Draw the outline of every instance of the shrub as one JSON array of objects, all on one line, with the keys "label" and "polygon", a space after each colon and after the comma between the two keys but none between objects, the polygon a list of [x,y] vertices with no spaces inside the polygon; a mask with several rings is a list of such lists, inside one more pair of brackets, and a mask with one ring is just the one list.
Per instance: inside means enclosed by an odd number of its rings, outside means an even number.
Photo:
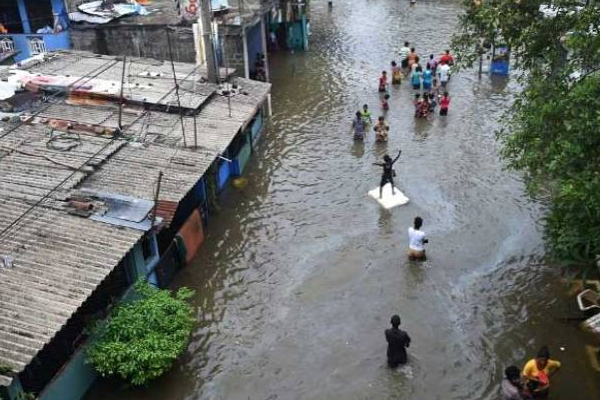
[{"label": "shrub", "polygon": [[142,280],[134,286],[140,298],[132,302],[121,304],[114,311],[108,322],[97,329],[98,338],[87,351],[87,362],[93,365],[102,376],[113,376],[133,385],[143,385],[163,374],[186,349],[194,322],[193,309],[186,300],[193,296],[193,291],[187,288],[180,289],[174,294],[167,290],[158,290]]}]

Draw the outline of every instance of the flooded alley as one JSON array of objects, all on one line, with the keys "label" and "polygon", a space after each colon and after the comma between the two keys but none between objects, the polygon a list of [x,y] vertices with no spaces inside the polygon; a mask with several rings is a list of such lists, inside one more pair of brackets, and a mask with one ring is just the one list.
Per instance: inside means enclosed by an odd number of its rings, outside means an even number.
[{"label": "flooded alley", "polygon": [[[505,170],[494,135],[499,117],[518,88],[513,80],[478,78],[476,71],[462,71],[448,84],[452,101],[448,118],[414,119],[413,92],[406,81],[390,90],[390,142],[378,145],[371,133],[363,143],[353,142],[350,127],[351,116],[366,102],[377,117],[380,113],[377,77],[397,56],[403,41],[408,40],[422,57],[446,50],[457,23],[459,1],[420,0],[413,7],[408,0],[335,0],[331,13],[325,0],[312,0],[310,51],[270,55],[273,114],[246,174],[247,184],[239,188],[230,186],[219,200],[220,213],[211,217],[207,238],[196,261],[176,276],[174,285],[195,288],[198,325],[187,352],[170,372],[146,388],[117,390],[111,382],[98,380],[87,400],[298,399],[497,399],[504,368],[511,363],[521,367],[544,343],[564,366],[552,380],[552,399],[600,399],[600,381],[589,365],[586,346],[594,342],[568,319],[573,299],[566,299],[567,286],[556,269],[543,266],[542,206],[527,199],[519,174]],[[366,194],[379,184],[380,168],[371,165],[387,153],[394,154],[401,148],[396,184],[410,199],[410,204],[387,211]],[[394,371],[386,367],[384,330],[395,312],[402,316],[402,326],[412,337],[408,365]],[[406,259],[407,229],[418,214],[429,237],[427,263],[412,263]]]}]

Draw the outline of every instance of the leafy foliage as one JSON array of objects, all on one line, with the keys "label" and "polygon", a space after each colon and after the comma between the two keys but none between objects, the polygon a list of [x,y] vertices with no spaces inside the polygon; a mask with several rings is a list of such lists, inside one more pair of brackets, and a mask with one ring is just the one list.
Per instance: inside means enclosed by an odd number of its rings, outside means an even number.
[{"label": "leafy foliage", "polygon": [[9,376],[13,374],[14,374],[14,369],[11,365],[3,363],[0,363],[0,374]]},{"label": "leafy foliage", "polygon": [[[480,40],[507,44],[516,62],[523,87],[505,118],[504,128],[496,134],[504,145],[502,153],[512,168],[522,171],[526,177],[527,187],[532,195],[548,194],[549,211],[546,218],[546,236],[551,255],[564,263],[588,269],[595,265],[595,258],[600,252],[600,16],[600,5],[596,1],[556,0],[496,0],[482,1],[464,0],[463,4],[465,11],[461,18],[461,31],[452,39],[461,66],[472,66]],[[553,6],[553,15],[545,16],[538,10],[541,4]]]},{"label": "leafy foliage", "polygon": [[35,400],[37,396],[34,394],[30,392],[19,391],[16,396],[16,400]]},{"label": "leafy foliage", "polygon": [[143,385],[161,375],[168,370],[179,355],[186,349],[193,325],[193,308],[185,301],[193,295],[193,291],[186,288],[179,289],[173,296],[168,290],[159,290],[140,280],[135,287],[140,296],[138,300],[118,306],[105,326],[100,327],[98,340],[92,344],[87,353],[87,361],[92,364],[101,375],[117,377],[133,385]]}]

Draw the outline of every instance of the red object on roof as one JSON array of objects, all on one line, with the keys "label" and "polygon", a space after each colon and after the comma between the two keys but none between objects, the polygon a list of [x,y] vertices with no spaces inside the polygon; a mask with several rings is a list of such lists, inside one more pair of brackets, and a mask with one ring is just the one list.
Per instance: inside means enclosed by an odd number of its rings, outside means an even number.
[{"label": "red object on roof", "polygon": [[156,216],[163,219],[162,226],[167,228],[171,223],[177,210],[178,204],[177,202],[162,200],[158,200],[156,207]]}]

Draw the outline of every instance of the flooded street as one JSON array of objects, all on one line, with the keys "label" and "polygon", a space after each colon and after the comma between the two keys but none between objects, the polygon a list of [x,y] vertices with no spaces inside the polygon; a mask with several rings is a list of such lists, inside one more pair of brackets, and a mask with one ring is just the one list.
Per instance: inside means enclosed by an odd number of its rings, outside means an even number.
[{"label": "flooded street", "polygon": [[[221,198],[221,212],[210,220],[207,239],[195,263],[176,276],[175,285],[194,287],[199,324],[187,353],[175,368],[148,388],[125,391],[102,380],[97,383],[87,399],[159,400],[216,399],[322,399],[497,399],[504,367],[513,363],[520,367],[547,343],[554,358],[563,362],[563,367],[552,380],[552,399],[600,399],[599,374],[590,368],[585,346],[595,342],[565,318],[573,314],[574,300],[565,300],[567,287],[555,269],[543,267],[542,207],[527,199],[519,175],[503,169],[493,131],[516,86],[512,81],[479,79],[475,71],[462,71],[448,85],[452,101],[448,118],[414,119],[413,92],[406,82],[392,89],[388,119],[391,128],[389,144],[375,144],[372,133],[364,143],[354,143],[349,132],[351,117],[364,102],[379,116],[378,75],[391,64],[404,40],[410,41],[421,57],[446,50],[457,21],[458,1],[422,1],[410,8],[408,0],[335,0],[331,14],[325,0],[312,0],[310,52],[272,55],[270,60],[274,113],[246,175],[249,183],[243,189],[229,187]],[[373,166],[387,152],[393,154],[403,149],[396,167],[398,187],[410,198],[410,204],[386,211],[365,194],[379,184],[380,168]],[[393,313],[401,314],[403,327],[412,337],[408,366],[393,371],[386,367],[384,331]],[[407,229],[418,214],[430,239],[427,262],[419,265],[406,260]]]}]

